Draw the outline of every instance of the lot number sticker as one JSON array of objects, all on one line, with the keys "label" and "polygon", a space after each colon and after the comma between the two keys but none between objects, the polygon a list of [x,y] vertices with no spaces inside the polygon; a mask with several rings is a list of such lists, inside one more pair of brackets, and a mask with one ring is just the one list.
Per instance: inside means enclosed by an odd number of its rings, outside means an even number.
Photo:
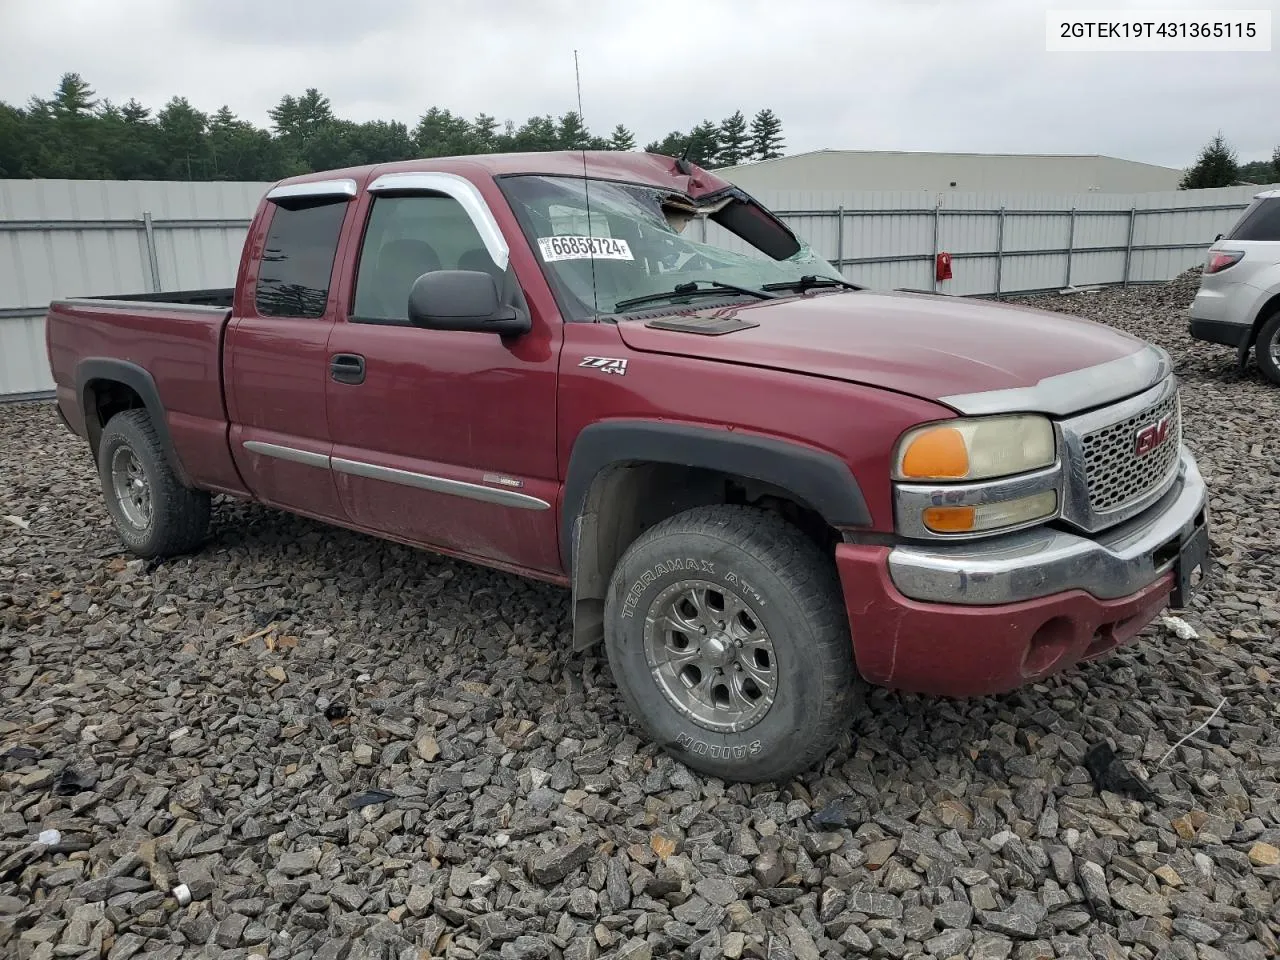
[{"label": "lot number sticker", "polygon": [[591,258],[632,261],[634,258],[626,240],[617,238],[578,236],[555,236],[538,238],[539,251],[544,262],[553,262]]}]

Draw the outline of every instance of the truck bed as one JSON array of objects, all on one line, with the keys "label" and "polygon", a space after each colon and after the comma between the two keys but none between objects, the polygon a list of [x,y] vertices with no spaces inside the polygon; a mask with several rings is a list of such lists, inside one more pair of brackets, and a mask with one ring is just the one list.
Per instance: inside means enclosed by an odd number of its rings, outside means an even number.
[{"label": "truck bed", "polygon": [[[245,492],[227,445],[227,419],[221,369],[222,346],[233,290],[224,289],[66,299],[51,303],[46,323],[46,337],[59,407],[70,428],[96,445],[106,407],[145,405],[162,426],[180,475],[190,484],[233,493]],[[102,392],[94,384],[111,380],[128,384],[128,391]]]}]

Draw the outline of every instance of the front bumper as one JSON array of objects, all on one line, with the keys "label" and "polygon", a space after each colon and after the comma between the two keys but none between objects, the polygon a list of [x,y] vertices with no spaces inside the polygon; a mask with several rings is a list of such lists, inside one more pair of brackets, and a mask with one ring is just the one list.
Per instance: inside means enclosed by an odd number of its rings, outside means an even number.
[{"label": "front bumper", "polygon": [[1205,486],[1194,460],[1183,448],[1179,478],[1165,496],[1142,514],[1094,539],[1045,527],[984,541],[943,545],[891,547],[842,543],[836,551],[859,673],[870,682],[909,691],[951,696],[977,696],[1010,690],[1107,652],[1132,639],[1166,604],[1174,586],[1173,568],[1181,546],[1206,523]]},{"label": "front bumper", "polygon": [[906,596],[914,600],[953,604],[984,605],[1024,601],[1078,588],[1100,599],[1116,599],[1137,591],[1171,568],[1178,543],[1188,538],[1204,520],[1205,486],[1195,460],[1185,448],[1181,449],[1179,477],[1161,499],[1134,518],[1093,538],[1045,526],[983,541],[893,547],[887,565],[894,585]]}]

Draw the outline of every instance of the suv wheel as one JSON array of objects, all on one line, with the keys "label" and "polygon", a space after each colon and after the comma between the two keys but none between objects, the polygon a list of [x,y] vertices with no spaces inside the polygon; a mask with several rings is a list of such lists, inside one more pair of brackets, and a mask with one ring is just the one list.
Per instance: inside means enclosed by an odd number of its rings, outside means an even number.
[{"label": "suv wheel", "polygon": [[856,685],[846,612],[832,561],[803,533],[774,514],[752,508],[722,505],[693,509],[656,524],[627,549],[612,577],[605,612],[606,648],[617,686],[648,734],[687,766],[710,775],[736,781],[782,781],[812,767],[830,751],[849,725]]},{"label": "suv wheel", "polygon": [[1263,373],[1272,383],[1280,384],[1280,313],[1276,313],[1264,324],[1259,332],[1255,347],[1258,364]]},{"label": "suv wheel", "polygon": [[187,552],[199,546],[207,530],[210,517],[210,495],[206,492],[185,487],[170,466],[146,410],[134,409],[113,416],[104,429],[99,447],[98,466],[107,508],[121,539],[129,551],[142,558],[162,557]]}]

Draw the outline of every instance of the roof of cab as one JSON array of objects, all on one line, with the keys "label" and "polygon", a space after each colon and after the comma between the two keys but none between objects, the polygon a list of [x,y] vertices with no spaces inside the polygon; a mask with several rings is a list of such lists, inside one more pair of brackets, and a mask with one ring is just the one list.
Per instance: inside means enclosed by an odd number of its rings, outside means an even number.
[{"label": "roof of cab", "polygon": [[422,172],[483,173],[493,177],[522,174],[561,176],[587,176],[592,178],[640,183],[674,190],[696,196],[714,192],[731,186],[728,182],[695,165],[690,165],[692,176],[682,173],[673,157],[634,151],[556,151],[440,157],[387,163],[311,173],[281,180],[275,186],[351,177],[359,181],[389,173]]}]

